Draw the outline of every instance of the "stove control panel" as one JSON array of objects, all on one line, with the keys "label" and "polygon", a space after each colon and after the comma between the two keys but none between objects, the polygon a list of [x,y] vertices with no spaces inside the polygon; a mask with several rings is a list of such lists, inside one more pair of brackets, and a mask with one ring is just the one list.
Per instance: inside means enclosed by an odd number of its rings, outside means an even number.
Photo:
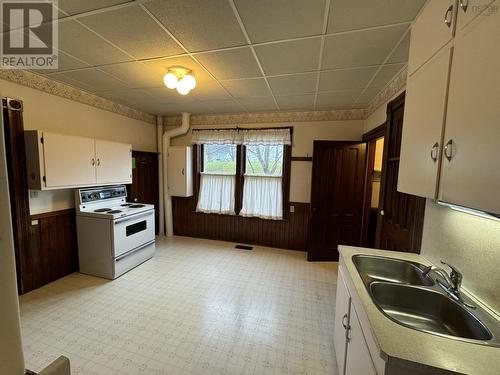
[{"label": "stove control panel", "polygon": [[83,203],[93,202],[108,199],[125,197],[127,196],[126,187],[124,186],[116,186],[112,187],[93,188],[85,189],[79,189],[80,202]]}]

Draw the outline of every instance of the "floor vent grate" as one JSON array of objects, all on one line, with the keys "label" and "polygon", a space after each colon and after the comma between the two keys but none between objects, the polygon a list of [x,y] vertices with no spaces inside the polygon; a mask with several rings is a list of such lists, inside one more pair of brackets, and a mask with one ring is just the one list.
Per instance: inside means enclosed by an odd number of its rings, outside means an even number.
[{"label": "floor vent grate", "polygon": [[243,245],[236,245],[235,247],[236,249],[247,250],[252,250],[253,248],[254,247]]}]

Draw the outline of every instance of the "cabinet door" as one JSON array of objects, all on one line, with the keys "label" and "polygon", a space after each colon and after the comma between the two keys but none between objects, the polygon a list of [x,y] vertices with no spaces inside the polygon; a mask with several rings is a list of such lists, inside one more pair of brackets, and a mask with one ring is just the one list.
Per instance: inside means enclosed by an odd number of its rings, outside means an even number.
[{"label": "cabinet door", "polygon": [[411,37],[409,59],[409,66],[408,70],[410,75],[412,74],[427,61],[440,49],[450,41],[453,36],[454,27],[457,4],[455,0],[429,0],[420,14],[417,18],[411,30]]},{"label": "cabinet door", "polygon": [[341,269],[339,269],[337,285],[335,315],[334,338],[334,344],[337,363],[340,375],[344,375],[345,357],[347,347],[346,336],[346,328],[349,323],[349,312],[351,299],[347,289]]},{"label": "cabinet door", "polygon": [[479,15],[486,16],[498,12],[498,8],[489,5],[495,0],[459,0],[459,5],[457,9],[457,34],[461,33],[462,30],[473,20]]},{"label": "cabinet door", "polygon": [[95,140],[97,172],[97,184],[125,183],[128,184],[132,182],[132,166],[131,145],[129,144],[100,140]]},{"label": "cabinet door", "polygon": [[409,194],[436,199],[442,133],[445,116],[449,67],[451,56],[450,47],[441,51],[413,75],[408,80],[404,116],[398,182],[398,191]]},{"label": "cabinet door", "polygon": [[[456,38],[450,80],[448,107],[444,141],[448,146],[443,152],[442,171],[440,191],[440,199],[447,202],[495,213],[500,214],[500,170],[498,165],[500,160],[500,149],[498,140],[500,139],[500,73],[499,69],[500,53],[500,12],[486,16],[477,16],[464,33]],[[493,3],[498,6],[499,1]]]},{"label": "cabinet door", "polygon": [[184,146],[169,147],[168,156],[167,172],[168,174],[168,186],[170,196],[188,197],[193,195],[192,180],[192,148]]},{"label": "cabinet door", "polygon": [[82,186],[96,184],[96,177],[94,153],[94,140],[90,138],[63,135],[43,132],[43,150],[46,182],[45,187],[49,188]]},{"label": "cabinet door", "polygon": [[365,341],[359,321],[354,307],[351,301],[350,314],[350,327],[348,335],[348,345],[345,368],[345,375],[364,375],[377,374],[372,361],[368,347]]}]

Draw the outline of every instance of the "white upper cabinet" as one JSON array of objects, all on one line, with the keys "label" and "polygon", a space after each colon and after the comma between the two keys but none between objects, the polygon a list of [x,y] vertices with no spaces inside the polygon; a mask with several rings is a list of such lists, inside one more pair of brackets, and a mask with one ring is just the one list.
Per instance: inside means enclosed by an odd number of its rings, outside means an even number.
[{"label": "white upper cabinet", "polygon": [[90,138],[57,134],[34,130],[25,132],[25,139],[28,185],[30,189],[46,190],[112,184],[126,184],[132,182],[132,172],[131,145],[122,143],[97,140]]},{"label": "white upper cabinet", "polygon": [[452,39],[455,26],[455,16],[457,9],[457,4],[456,0],[429,0],[423,9],[412,27],[411,36],[408,73],[412,74]]},{"label": "white upper cabinet", "polygon": [[[444,140],[448,147],[443,153],[441,185],[439,198],[447,202],[500,214],[500,148],[499,144],[500,134],[500,13],[478,16],[467,28],[463,34],[456,36],[453,63],[451,69],[447,116]],[[498,7],[499,0],[493,5]]]},{"label": "white upper cabinet", "polygon": [[132,161],[131,157],[132,151],[130,144],[100,140],[95,140],[95,145],[97,184],[122,183],[130,183],[132,176]]},{"label": "white upper cabinet", "polygon": [[192,147],[188,146],[173,146],[169,148],[167,161],[168,189],[170,196],[189,197],[193,195],[193,181],[192,162],[193,164],[192,155]]},{"label": "white upper cabinet", "polygon": [[90,138],[63,135],[43,132],[43,149],[45,172],[45,186],[49,188],[66,187],[77,185],[83,185],[94,184],[96,176],[94,149],[94,140]]},{"label": "white upper cabinet", "polygon": [[495,6],[489,6],[496,0],[459,0],[457,11],[457,27],[456,31],[457,35],[461,33],[464,28],[473,20],[479,15],[487,16],[493,13],[498,12],[498,8],[493,7]]},{"label": "white upper cabinet", "polygon": [[437,198],[437,189],[442,131],[445,119],[449,64],[451,57],[451,48],[446,48],[442,50],[412,76],[408,78],[405,105],[404,121],[399,169],[398,190],[405,193],[432,198]]}]

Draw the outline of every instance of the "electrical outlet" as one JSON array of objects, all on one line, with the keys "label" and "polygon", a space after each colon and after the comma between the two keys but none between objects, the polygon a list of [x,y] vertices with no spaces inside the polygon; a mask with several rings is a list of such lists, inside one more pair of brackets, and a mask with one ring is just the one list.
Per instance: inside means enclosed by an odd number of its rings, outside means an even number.
[{"label": "electrical outlet", "polygon": [[295,212],[295,208],[292,204],[290,207],[290,213],[294,213]]}]

